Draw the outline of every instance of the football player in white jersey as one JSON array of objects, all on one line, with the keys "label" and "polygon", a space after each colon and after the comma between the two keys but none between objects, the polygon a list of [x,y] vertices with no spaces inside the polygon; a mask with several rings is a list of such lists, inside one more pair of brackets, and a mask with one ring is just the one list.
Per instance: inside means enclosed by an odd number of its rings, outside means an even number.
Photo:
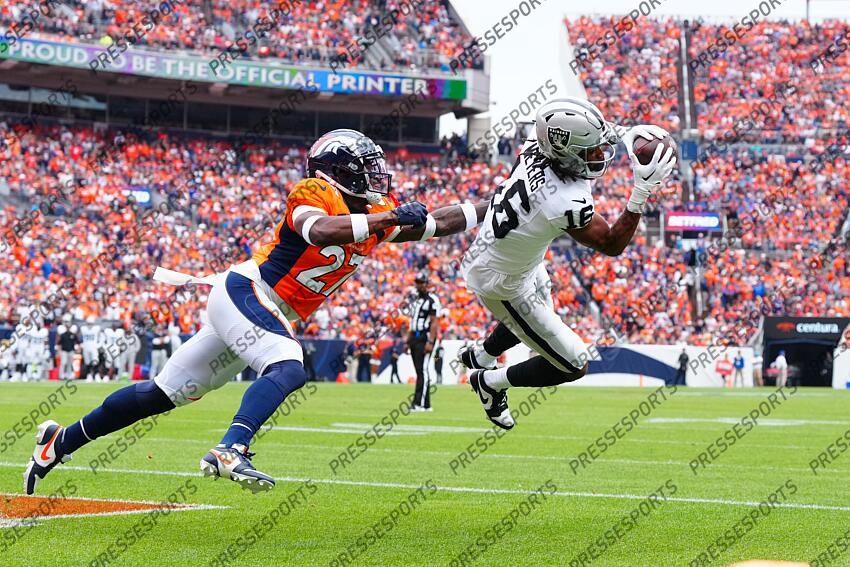
[{"label": "football player in white jersey", "polygon": [[121,347],[125,345],[123,328],[118,327],[108,326],[103,330],[104,342],[102,346],[103,350],[103,355],[105,364],[104,381],[110,381],[119,377]]},{"label": "football player in white jersey", "polygon": [[84,371],[87,383],[96,380],[100,382],[99,361],[99,350],[103,341],[101,328],[96,324],[94,316],[89,316],[86,320],[86,324],[81,327],[81,337]]},{"label": "football player in white jersey", "polygon": [[40,324],[32,324],[23,337],[26,344],[25,355],[26,369],[24,381],[34,380],[39,381],[45,378],[46,374],[50,367],[49,360],[49,348],[48,341],[49,333],[46,327]]},{"label": "football player in white jersey", "polygon": [[141,348],[141,341],[131,326],[125,333],[125,345],[121,346],[121,352],[120,362],[121,371],[120,378],[125,379],[132,380],[133,378],[136,358]]},{"label": "football player in white jersey", "polygon": [[10,340],[5,340],[0,340],[0,381],[11,380],[14,370],[14,365],[15,363],[12,351],[12,345]]},{"label": "football player in white jersey", "polygon": [[[634,235],[648,197],[672,171],[677,162],[672,149],[659,144],[649,165],[640,165],[631,147],[637,136],[649,139],[666,137],[668,132],[656,126],[637,126],[626,131],[605,120],[598,108],[581,98],[551,100],[536,112],[536,138],[525,143],[509,178],[498,187],[477,237],[463,257],[462,270],[468,287],[500,323],[481,345],[461,350],[460,361],[472,371],[469,384],[479,396],[489,420],[507,430],[515,425],[507,404],[507,388],[552,386],[580,379],[586,372],[589,357],[585,343],[555,312],[550,292],[551,284],[543,259],[552,241],[566,233],[580,243],[612,257],[621,254]],[[595,211],[591,183],[605,173],[621,138],[628,151],[633,167],[635,185],[625,210],[612,227]],[[506,368],[496,368],[496,358],[520,341],[540,355]]]},{"label": "football player in white jersey", "polygon": [[27,352],[29,349],[29,338],[27,337],[25,325],[19,323],[15,328],[12,337],[11,347],[9,348],[11,355],[11,360],[13,364],[12,381],[22,381],[26,380],[27,368]]},{"label": "football player in white jersey", "polygon": [[36,380],[41,380],[49,378],[48,374],[54,365],[51,359],[51,354],[49,340],[49,331],[46,326],[41,325],[37,328],[36,335],[36,341],[35,358],[38,370],[36,376]]}]

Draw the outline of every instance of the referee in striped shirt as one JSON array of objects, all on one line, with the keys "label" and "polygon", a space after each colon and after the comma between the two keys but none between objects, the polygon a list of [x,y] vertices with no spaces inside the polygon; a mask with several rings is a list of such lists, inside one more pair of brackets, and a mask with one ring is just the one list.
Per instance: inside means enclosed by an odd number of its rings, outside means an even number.
[{"label": "referee in striped shirt", "polygon": [[429,366],[432,352],[436,343],[438,327],[437,318],[440,308],[439,300],[436,295],[428,291],[428,272],[419,272],[416,277],[415,282],[417,293],[410,303],[410,332],[408,338],[408,343],[417,378],[415,391],[411,411],[431,411],[429,388],[430,382]]}]

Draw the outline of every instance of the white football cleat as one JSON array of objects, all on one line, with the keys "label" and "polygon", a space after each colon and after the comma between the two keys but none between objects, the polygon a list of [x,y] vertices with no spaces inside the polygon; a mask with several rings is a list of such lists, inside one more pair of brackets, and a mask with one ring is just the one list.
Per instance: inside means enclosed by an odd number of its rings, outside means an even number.
[{"label": "white football cleat", "polygon": [[36,447],[23,475],[24,483],[24,492],[28,495],[34,494],[39,480],[43,479],[56,465],[71,460],[72,454],[61,454],[57,446],[57,441],[65,429],[53,420],[49,420],[39,424],[36,435]]},{"label": "white football cleat", "polygon": [[256,470],[251,463],[250,459],[254,456],[254,453],[249,453],[244,445],[235,444],[230,447],[216,446],[207,453],[200,462],[200,468],[204,476],[219,477],[225,477],[237,483],[244,489],[249,490],[253,493],[268,491],[275,487],[275,480],[270,476]]}]

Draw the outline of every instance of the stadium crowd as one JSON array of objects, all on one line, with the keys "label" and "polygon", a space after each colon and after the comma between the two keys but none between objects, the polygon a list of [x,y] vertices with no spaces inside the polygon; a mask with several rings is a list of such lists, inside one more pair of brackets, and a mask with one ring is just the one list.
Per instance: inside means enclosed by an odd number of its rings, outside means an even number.
[{"label": "stadium crowd", "polygon": [[[54,0],[48,14],[41,14],[34,22],[26,16],[32,8],[26,3],[6,3],[0,7],[0,28],[28,30],[17,35],[68,42],[108,45],[120,38],[131,37],[128,42],[139,48],[177,49],[213,55],[232,47],[240,51],[240,58],[275,58],[288,63],[326,66],[332,61],[345,61],[345,67],[360,67],[390,70],[425,68],[449,71],[449,62],[472,39],[449,13],[447,1],[415,2],[409,0],[349,1],[339,0],[286,0],[261,7],[249,0],[210,0],[203,2],[165,2],[160,5],[161,14],[154,22],[149,15],[152,7],[124,0]],[[368,58],[359,53],[358,41],[368,37],[370,48],[374,42],[371,37],[380,37],[381,46]]]},{"label": "stadium crowd", "polygon": [[[596,16],[565,20],[579,73],[590,100],[599,105],[609,119],[628,124],[648,122],[660,124],[673,132],[679,130],[679,41],[686,33],[691,39],[688,66],[693,75],[697,126],[709,151],[694,162],[690,196],[674,191],[665,194],[662,208],[715,211],[743,230],[721,250],[704,241],[696,251],[647,248],[639,238],[618,259],[596,257],[580,271],[605,316],[633,341],[708,343],[714,335],[728,336],[744,327],[750,335],[757,321],[746,321],[752,312],[847,316],[850,299],[850,276],[843,249],[826,257],[814,271],[804,269],[828,240],[838,235],[846,219],[850,197],[846,184],[848,160],[846,99],[850,64],[846,52],[847,24],[835,21],[818,23],[776,21],[760,23],[730,48],[708,50],[728,26],[667,18],[644,20],[612,43],[605,34],[618,25],[619,18]],[[597,185],[597,210],[605,215],[618,210],[630,187],[630,171],[613,168]],[[706,298],[706,316],[695,321],[690,307],[699,292]],[[648,297],[653,299],[651,313],[639,307]],[[636,68],[653,70],[645,73],[631,72]]]},{"label": "stadium crowd", "polygon": [[[0,257],[0,272],[5,280],[0,295],[0,318],[14,322],[20,310],[40,301],[70,278],[74,284],[73,313],[77,318],[119,316],[126,325],[167,304],[170,318],[187,334],[197,329],[206,298],[203,285],[186,292],[149,281],[156,265],[191,273],[212,273],[244,259],[278,221],[285,204],[285,191],[303,176],[304,149],[272,143],[235,146],[225,141],[161,134],[148,142],[116,143],[115,131],[94,131],[87,127],[37,126],[8,148],[8,159],[0,163],[0,189],[39,208],[69,175],[80,189],[70,193],[48,214],[37,213],[26,225],[11,204],[0,210],[3,246],[11,252]],[[715,327],[734,323],[742,302],[751,302],[775,287],[777,279],[788,272],[787,262],[753,259],[761,255],[728,250],[721,256],[708,254],[703,282],[694,282],[686,251],[648,244],[642,233],[620,258],[584,254],[580,264],[568,262],[561,250],[550,253],[553,293],[560,314],[587,336],[600,337],[611,324],[617,334],[637,343],[661,340],[703,342]],[[300,331],[307,336],[352,338],[375,335],[375,328],[398,332],[404,316],[399,310],[411,289],[414,272],[427,268],[444,304],[443,337],[479,338],[489,325],[486,313],[461,282],[458,254],[469,245],[471,234],[453,238],[381,247]],[[507,166],[438,156],[409,155],[403,149],[388,156],[399,201],[418,199],[432,208],[449,203],[486,199],[507,174]],[[742,246],[767,252],[778,248],[801,257],[811,249],[810,230],[832,231],[842,199],[818,199],[817,183],[835,185],[843,172],[834,171],[834,179],[806,182],[811,197],[791,211],[778,210],[742,239]],[[811,314],[850,314],[847,265],[839,255],[819,279],[808,279],[809,290],[785,308]],[[597,185],[597,210],[612,222],[620,212],[631,184],[631,171],[623,156]],[[711,159],[712,175],[739,175],[747,181],[728,185],[725,200],[743,203],[773,186],[767,176],[752,174],[734,160]],[[128,199],[130,187],[148,187],[157,195],[174,195],[173,204],[158,215]],[[694,321],[688,295],[695,285],[707,291],[711,315],[704,321]],[[111,144],[124,148],[96,175],[92,175],[87,159]],[[591,301],[600,306],[608,323],[598,324],[587,308]],[[820,214],[793,215],[821,202]],[[655,298],[652,314],[640,309],[647,297]],[[794,222],[813,222],[805,230],[789,231]],[[187,178],[192,181],[183,195],[174,189],[186,185]],[[108,261],[93,261],[106,250]],[[707,199],[719,192],[706,190]]]},{"label": "stadium crowd", "polygon": [[[620,17],[594,16],[565,21],[576,61],[573,67],[578,69],[590,100],[599,106],[605,116],[628,125],[647,123],[657,124],[672,132],[679,131],[678,68],[679,39],[682,33],[681,24],[673,19],[643,21],[612,46],[602,51],[597,44],[620,21]],[[634,73],[635,68],[646,69],[644,73]]]},{"label": "stadium crowd", "polygon": [[[646,19],[624,34],[618,17],[595,16],[565,20],[577,63],[573,66],[579,72],[590,99],[596,100],[607,115],[637,123],[652,121],[674,132],[680,128],[678,113],[680,40],[686,35],[690,38],[687,67],[693,79],[695,109],[700,134],[709,142],[734,131],[733,141],[811,145],[816,138],[835,136],[847,130],[848,112],[844,101],[848,95],[850,67],[846,48],[850,31],[846,22],[831,20],[818,23],[781,21],[763,21],[731,41],[726,34],[731,26],[697,20],[683,21],[674,18]],[[621,37],[612,45],[609,39],[614,28],[620,29]],[[649,71],[635,74],[636,68]],[[727,45],[717,44],[720,37]]]},{"label": "stadium crowd", "polygon": [[[839,132],[846,132],[849,117],[845,101],[850,92],[847,79],[850,74],[850,61],[845,53],[849,28],[846,22],[831,20],[821,23],[774,21],[762,21],[707,65],[700,64],[694,69],[696,106],[701,132],[709,140],[724,133],[759,108],[764,109],[764,116],[757,115],[754,127],[744,129],[738,139],[755,142],[812,144],[813,139],[834,136]],[[689,56],[697,60],[714,43],[725,27],[692,22],[691,27],[692,42]],[[773,97],[778,85],[791,85],[790,96]],[[835,56],[824,56],[825,51]]]}]

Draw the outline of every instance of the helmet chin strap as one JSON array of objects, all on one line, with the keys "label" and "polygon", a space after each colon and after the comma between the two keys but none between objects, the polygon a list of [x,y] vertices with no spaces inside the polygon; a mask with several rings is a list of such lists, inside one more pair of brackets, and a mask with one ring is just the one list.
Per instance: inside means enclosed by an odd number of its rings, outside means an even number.
[{"label": "helmet chin strap", "polygon": [[383,195],[379,193],[367,189],[365,194],[360,194],[354,193],[323,172],[316,170],[316,176],[331,184],[333,186],[339,190],[351,196],[359,198],[365,198],[370,205],[374,205],[378,204],[382,201]]}]

